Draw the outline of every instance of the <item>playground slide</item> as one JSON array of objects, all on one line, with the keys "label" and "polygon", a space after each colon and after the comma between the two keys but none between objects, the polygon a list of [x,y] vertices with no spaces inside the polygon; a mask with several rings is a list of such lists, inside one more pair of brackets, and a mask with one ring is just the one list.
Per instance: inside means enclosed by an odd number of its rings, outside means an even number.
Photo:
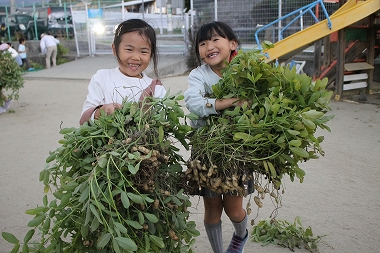
[{"label": "playground slide", "polygon": [[345,4],[330,16],[332,27],[330,30],[328,26],[327,19],[319,22],[282,40],[274,44],[274,48],[266,50],[267,56],[266,62],[270,62],[280,58],[285,55],[287,55],[298,49],[306,46],[317,40],[322,38],[334,32],[344,28],[374,13],[380,9],[380,0],[367,0],[363,1],[353,0],[348,0]]}]

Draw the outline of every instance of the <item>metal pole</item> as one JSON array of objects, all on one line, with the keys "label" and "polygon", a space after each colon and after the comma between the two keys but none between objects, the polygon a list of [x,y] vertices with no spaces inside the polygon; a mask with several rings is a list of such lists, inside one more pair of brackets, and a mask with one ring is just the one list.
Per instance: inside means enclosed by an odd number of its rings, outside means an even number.
[{"label": "metal pole", "polygon": [[[73,29],[75,41],[77,54],[77,57],[80,57],[80,53],[79,49],[78,40],[76,29],[76,24],[74,19],[73,21]],[[73,12],[72,5],[70,5],[70,8],[72,14]]]},{"label": "metal pole", "polygon": [[35,40],[38,40],[38,35],[37,20],[37,16],[35,8],[35,4],[33,4],[33,17],[35,32]]},{"label": "metal pole", "polygon": [[145,9],[144,4],[144,0],[142,0],[142,19],[144,19],[144,15]]},{"label": "metal pole", "polygon": [[163,6],[162,2],[163,4],[162,0],[159,1],[161,1],[160,10],[160,18],[161,22],[160,31],[161,36],[163,33],[163,24],[162,9],[163,8],[162,4]]},{"label": "metal pole", "polygon": [[10,30],[9,23],[8,22],[8,18],[9,14],[8,16],[8,10],[7,6],[5,6],[6,16],[6,23],[8,36],[8,40],[11,41]]},{"label": "metal pole", "polygon": [[167,10],[167,15],[168,19],[167,30],[168,33],[172,33],[173,32],[172,15],[172,9],[171,0],[167,0],[166,4]]},{"label": "metal pole", "polygon": [[89,24],[88,9],[88,3],[85,3],[86,18],[87,34],[88,40],[88,44],[89,56],[92,56],[91,49],[91,42],[90,29]]},{"label": "metal pole", "polygon": [[214,17],[215,21],[218,21],[217,8],[217,0],[214,0]]},{"label": "metal pole", "polygon": [[279,0],[279,4],[278,17],[279,20],[278,25],[278,41],[279,41],[281,37],[282,21],[281,23],[282,11],[282,0]]},{"label": "metal pole", "polygon": [[67,14],[66,3],[64,3],[64,8],[65,22],[66,37],[68,40],[69,36],[68,25],[67,18]]},{"label": "metal pole", "polygon": [[194,5],[193,0],[190,0],[190,4],[191,16],[191,23],[190,21],[191,28],[192,30],[194,23]]},{"label": "metal pole", "polygon": [[125,19],[124,14],[124,0],[122,0],[122,21],[126,20]]}]

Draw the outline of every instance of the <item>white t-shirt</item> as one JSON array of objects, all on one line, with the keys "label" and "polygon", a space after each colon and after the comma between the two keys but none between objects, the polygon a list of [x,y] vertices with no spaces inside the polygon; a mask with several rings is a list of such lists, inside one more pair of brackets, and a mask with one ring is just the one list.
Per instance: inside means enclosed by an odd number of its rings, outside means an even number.
[{"label": "white t-shirt", "polygon": [[[211,69],[209,65],[204,64],[191,71],[188,77],[188,90],[184,92],[185,102],[187,107],[189,111],[194,113],[200,117],[198,120],[191,120],[191,127],[198,128],[207,124],[203,118],[218,113],[215,109],[215,103],[216,99],[207,98],[207,94],[213,94],[212,86],[216,84],[221,78]],[[206,104],[211,104],[211,107],[206,106]]]},{"label": "white t-shirt", "polygon": [[[88,94],[83,106],[82,114],[89,109],[103,104],[116,103],[121,104],[125,101],[133,101],[138,102],[143,90],[149,86],[152,83],[153,79],[143,74],[143,78],[129,77],[121,73],[118,67],[111,69],[102,69],[97,71],[92,77],[88,87]],[[162,85],[157,85],[153,96],[160,98],[164,97],[166,93],[166,88]]]},{"label": "white t-shirt", "polygon": [[[19,44],[18,49],[19,54],[22,59],[23,59],[27,58],[26,51],[25,53],[26,49],[25,45],[21,44]],[[23,53],[20,53],[21,52]]]}]

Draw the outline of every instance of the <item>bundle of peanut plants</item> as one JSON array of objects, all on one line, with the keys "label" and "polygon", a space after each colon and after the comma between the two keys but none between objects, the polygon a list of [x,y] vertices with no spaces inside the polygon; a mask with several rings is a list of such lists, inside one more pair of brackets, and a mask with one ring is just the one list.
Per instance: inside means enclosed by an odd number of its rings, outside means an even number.
[{"label": "bundle of peanut plants", "polygon": [[[297,74],[295,68],[265,63],[265,57],[259,49],[245,52],[241,51],[228,65],[223,74],[223,78],[212,87],[214,93],[207,97],[216,99],[231,98],[238,98],[242,106],[231,107],[207,118],[207,125],[197,130],[191,138],[192,156],[187,163],[188,169],[186,173],[189,186],[188,192],[193,195],[201,187],[207,187],[216,192],[223,193],[227,192],[246,197],[246,183],[253,180],[257,195],[253,199],[259,208],[263,206],[262,200],[268,193],[277,204],[280,191],[283,181],[284,175],[288,174],[292,182],[296,177],[302,182],[306,173],[300,167],[300,163],[312,159],[317,158],[324,153],[320,145],[323,140],[323,136],[316,137],[316,132],[318,128],[330,130],[326,123],[334,116],[326,115],[331,109],[328,105],[333,93],[326,90],[327,79],[314,81],[305,74]],[[250,212],[249,205],[246,211]]]},{"label": "bundle of peanut plants", "polygon": [[[186,135],[192,130],[188,125],[180,123],[185,117],[182,109],[178,102],[184,96],[167,94],[164,99],[148,98],[141,103],[127,102],[112,115],[103,115],[91,125],[86,123],[78,128],[65,128],[60,131],[64,138],[59,141],[61,145],[46,158],[47,166],[40,174],[40,179],[43,183],[46,194],[43,198],[43,204],[25,212],[35,217],[27,224],[31,228],[21,241],[10,233],[4,232],[2,237],[14,245],[13,252],[96,252],[100,253],[139,252],[193,252],[191,247],[199,233],[195,228],[195,222],[188,220],[189,214],[187,209],[191,204],[188,196],[183,194],[181,181],[183,159],[178,153],[176,142],[180,142],[187,148]],[[40,240],[32,240],[37,236]]]},{"label": "bundle of peanut plants", "polygon": [[9,52],[0,52],[0,106],[2,106],[5,99],[5,95],[9,99],[13,99],[18,100],[19,96],[19,89],[23,88],[24,80],[22,76],[22,69],[18,65],[15,60]]}]

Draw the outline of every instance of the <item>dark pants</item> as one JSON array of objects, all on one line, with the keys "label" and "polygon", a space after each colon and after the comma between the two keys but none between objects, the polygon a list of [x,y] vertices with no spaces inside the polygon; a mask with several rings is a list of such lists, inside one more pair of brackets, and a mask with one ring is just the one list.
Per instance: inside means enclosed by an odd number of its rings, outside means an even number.
[{"label": "dark pants", "polygon": [[22,60],[22,65],[24,68],[25,66],[27,70],[28,68],[29,70],[30,66],[29,62],[27,58],[21,58]]}]

